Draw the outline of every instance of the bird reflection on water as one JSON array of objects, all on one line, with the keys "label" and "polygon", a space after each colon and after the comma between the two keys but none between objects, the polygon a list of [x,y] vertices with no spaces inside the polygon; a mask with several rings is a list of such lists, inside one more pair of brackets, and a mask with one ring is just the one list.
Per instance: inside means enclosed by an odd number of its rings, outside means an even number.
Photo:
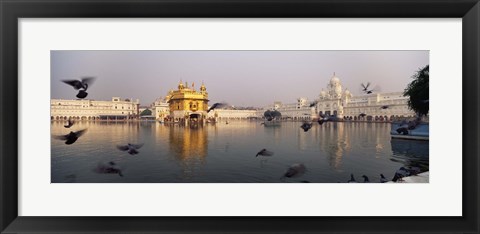
[{"label": "bird reflection on water", "polygon": [[[391,125],[384,123],[342,123],[332,122],[326,125],[315,124],[307,133],[297,126],[302,122],[283,122],[279,127],[267,128],[254,121],[230,121],[230,124],[209,124],[196,126],[166,125],[155,122],[92,122],[80,121],[74,125],[79,129],[88,129],[88,133],[84,134],[80,140],[69,146],[61,141],[52,141],[52,183],[73,182],[67,175],[76,174],[74,183],[265,183],[283,183],[280,178],[291,165],[302,163],[309,171],[295,181],[291,180],[286,182],[335,183],[340,181],[345,183],[352,173],[356,175],[366,175],[372,181],[380,181],[380,174],[387,178],[393,178],[397,168],[418,165],[423,170],[428,169],[428,142],[424,142],[418,147],[412,143],[406,150],[391,142],[389,133]],[[128,167],[128,171],[122,177],[117,174],[101,174],[92,172],[99,161],[119,163]],[[117,145],[124,145],[129,142],[142,142],[143,146],[140,152],[133,157],[117,149]],[[52,135],[64,135],[66,122],[52,122]],[[263,148],[276,154],[269,158],[267,163],[253,156]],[[384,147],[378,149],[379,144]]]}]

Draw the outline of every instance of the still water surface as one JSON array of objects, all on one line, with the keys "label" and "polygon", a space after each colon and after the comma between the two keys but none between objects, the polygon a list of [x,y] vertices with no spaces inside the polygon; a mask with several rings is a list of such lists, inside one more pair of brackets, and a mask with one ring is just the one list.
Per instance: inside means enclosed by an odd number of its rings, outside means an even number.
[{"label": "still water surface", "polygon": [[[329,123],[322,125],[315,124],[307,133],[300,128],[301,122],[284,122],[279,126],[263,126],[257,121],[230,121],[229,124],[224,123],[195,127],[162,124],[155,122],[78,122],[69,129],[63,127],[67,122],[52,122],[51,127],[52,135],[64,135],[72,131],[88,129],[73,145],[66,145],[63,141],[52,138],[51,179],[53,183],[75,182],[80,183],[269,183],[289,182],[343,183],[348,181],[352,172],[358,182],[363,181],[361,175],[367,175],[371,182],[379,182],[381,172],[388,178],[392,178],[396,170],[405,165],[420,165],[423,171],[427,171],[429,164],[429,141],[391,140],[389,133],[390,123]],[[101,162],[105,163],[111,161],[116,162],[122,170],[123,178],[116,174],[97,174],[92,170]],[[303,176],[296,178],[280,179],[289,166],[295,163],[303,163],[308,170]],[[125,145],[143,143],[143,147],[139,149],[140,154],[132,155],[118,149],[116,145]],[[255,157],[256,153],[264,148],[275,153],[270,157]]]}]

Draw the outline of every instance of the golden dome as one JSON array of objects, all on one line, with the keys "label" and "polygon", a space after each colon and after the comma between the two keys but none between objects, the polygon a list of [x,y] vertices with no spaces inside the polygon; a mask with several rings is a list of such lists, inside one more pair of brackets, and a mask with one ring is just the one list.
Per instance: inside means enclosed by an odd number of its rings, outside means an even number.
[{"label": "golden dome", "polygon": [[184,85],[182,81],[181,80],[178,86],[178,88],[179,90],[184,89],[185,86]]}]

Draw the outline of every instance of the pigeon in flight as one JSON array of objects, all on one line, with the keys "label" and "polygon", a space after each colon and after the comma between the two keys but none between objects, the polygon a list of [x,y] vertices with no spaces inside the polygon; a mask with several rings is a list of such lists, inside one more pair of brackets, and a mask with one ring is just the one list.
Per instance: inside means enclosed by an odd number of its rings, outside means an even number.
[{"label": "pigeon in flight", "polygon": [[310,103],[309,107],[311,107],[315,106],[318,102],[319,101],[314,101]]},{"label": "pigeon in flight", "polygon": [[122,151],[126,151],[130,154],[132,155],[137,154],[140,152],[137,150],[143,146],[143,144],[133,144],[129,143],[126,145],[117,145],[117,148]]},{"label": "pigeon in flight", "polygon": [[364,83],[361,83],[362,89],[363,87],[362,91],[365,91],[363,92],[367,91],[368,87],[370,86],[370,82],[367,82],[366,86]]},{"label": "pigeon in flight", "polygon": [[79,92],[76,96],[77,98],[82,99],[86,97],[87,97],[88,93],[87,92],[83,90],[79,90]]},{"label": "pigeon in flight", "polygon": [[272,156],[274,153],[265,149],[263,149],[257,153],[256,156],[257,158],[259,155],[264,156]]},{"label": "pigeon in flight", "polygon": [[66,128],[70,128],[72,126],[74,126],[72,125],[76,122],[74,120],[70,119],[68,119],[68,124],[63,126]]},{"label": "pigeon in flight", "polygon": [[108,164],[100,163],[97,166],[93,171],[100,174],[117,174],[122,177],[123,177],[122,170],[113,162],[109,162]]},{"label": "pigeon in flight", "polygon": [[78,97],[76,98],[84,98],[89,94],[86,92],[89,87],[89,85],[91,85],[95,79],[94,77],[85,77],[80,80],[61,80],[65,83],[71,86],[76,90],[79,90],[79,92],[76,96]]},{"label": "pigeon in flight", "polygon": [[86,91],[88,88],[90,84],[92,84],[95,78],[93,77],[85,77],[80,80],[61,80],[65,83],[72,86],[76,90],[82,89]]},{"label": "pigeon in flight", "polygon": [[370,94],[374,91],[372,90],[368,90],[369,86],[370,86],[370,82],[369,81],[366,85],[362,83],[361,85],[363,89],[361,90],[367,94]]},{"label": "pigeon in flight", "polygon": [[302,176],[306,171],[306,168],[304,164],[300,163],[296,163],[296,164],[291,165],[284,174],[282,178],[293,178]]},{"label": "pigeon in flight", "polygon": [[384,105],[379,108],[383,109],[388,109],[390,107],[388,105]]},{"label": "pigeon in flight", "polygon": [[380,88],[377,84],[374,88],[370,89],[369,90],[370,83],[369,81],[366,85],[362,83],[361,85],[362,89],[362,91],[366,93],[367,94],[371,94],[375,91],[380,91]]},{"label": "pigeon in flight", "polygon": [[307,132],[312,126],[312,124],[307,122],[304,122],[300,127],[305,131],[303,132]]},{"label": "pigeon in flight", "polygon": [[359,117],[365,117],[367,115],[365,113],[361,113],[360,115],[359,113]]},{"label": "pigeon in flight", "polygon": [[71,131],[70,133],[66,135],[54,136],[55,139],[61,140],[65,140],[65,144],[69,145],[72,144],[77,141],[79,137],[83,135],[86,131],[88,129],[84,129],[76,132]]},{"label": "pigeon in flight", "polygon": [[226,103],[214,103],[207,111],[207,113],[214,109],[217,109],[226,107],[229,105]]},{"label": "pigeon in flight", "polygon": [[329,116],[322,114],[320,114],[318,119],[318,123],[321,125],[326,122],[331,121],[331,118]]}]

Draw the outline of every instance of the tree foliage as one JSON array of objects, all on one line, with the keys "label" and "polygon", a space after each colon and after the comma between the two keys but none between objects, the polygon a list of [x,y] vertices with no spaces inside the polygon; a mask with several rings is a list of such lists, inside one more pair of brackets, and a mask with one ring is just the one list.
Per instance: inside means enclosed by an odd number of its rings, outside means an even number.
[{"label": "tree foliage", "polygon": [[140,113],[140,116],[147,116],[152,115],[152,111],[148,109],[146,109]]},{"label": "tree foliage", "polygon": [[427,115],[429,111],[429,65],[426,66],[417,71],[412,77],[414,80],[410,83],[409,83],[407,87],[404,91],[404,96],[409,96],[408,104],[409,108],[419,115]]},{"label": "tree foliage", "polygon": [[268,110],[264,112],[264,116],[268,121],[272,121],[273,120],[281,117],[281,113],[279,111],[275,110],[272,111]]}]

